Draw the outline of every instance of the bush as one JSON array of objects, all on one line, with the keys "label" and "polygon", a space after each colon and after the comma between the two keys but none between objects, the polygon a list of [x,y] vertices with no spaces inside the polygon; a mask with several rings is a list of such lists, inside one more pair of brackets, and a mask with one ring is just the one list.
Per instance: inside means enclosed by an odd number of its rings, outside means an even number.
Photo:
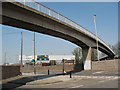
[{"label": "bush", "polygon": [[50,60],[50,65],[56,65],[56,60]]}]

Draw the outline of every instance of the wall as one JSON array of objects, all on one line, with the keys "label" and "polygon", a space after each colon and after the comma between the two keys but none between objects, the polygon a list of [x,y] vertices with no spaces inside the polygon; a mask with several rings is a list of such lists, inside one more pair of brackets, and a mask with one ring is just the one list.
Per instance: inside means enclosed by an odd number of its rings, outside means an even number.
[{"label": "wall", "polygon": [[[50,72],[62,72],[63,68],[63,64],[58,64],[54,66],[41,66],[37,65],[39,66],[36,65],[36,71],[39,72],[47,72],[49,68]],[[66,72],[73,71],[74,70],[75,71],[79,71],[83,70],[82,66],[83,68],[82,64],[77,65],[71,64],[66,64],[65,62],[64,67],[64,68]],[[29,66],[31,65],[23,67],[23,72],[33,72],[34,70],[33,66]]]},{"label": "wall", "polygon": [[[92,70],[96,70],[96,71],[100,70],[109,71],[118,71],[118,60],[106,60],[104,61],[92,61]],[[43,66],[37,66],[36,64],[36,71],[39,72],[47,72],[48,68],[51,72],[61,72],[63,68],[63,65],[61,64],[59,64],[55,66],[45,66],[41,67]],[[82,65],[73,66],[75,65],[73,64],[65,64],[65,71],[69,71],[76,70],[74,71],[78,70],[76,71],[80,70],[81,72],[82,68]],[[29,67],[26,66],[24,67],[23,68],[23,72],[33,72],[33,66],[27,66]],[[120,60],[119,63],[120,65]]]},{"label": "wall", "polygon": [[[39,66],[36,65],[36,71],[39,72],[47,72],[48,70],[48,69],[52,72],[61,72],[63,68],[63,64],[57,64],[59,65],[51,66],[41,66],[37,65]],[[65,71],[70,71],[74,69],[74,65],[72,64],[65,64]],[[23,72],[33,72],[33,66],[27,66],[29,67],[26,66],[24,67],[23,68]]]},{"label": "wall", "polygon": [[112,71],[118,71],[118,64],[120,61],[118,63],[118,59],[113,59],[115,60],[111,60],[99,61],[92,61],[92,70],[99,70]]},{"label": "wall", "polygon": [[19,75],[20,75],[20,66],[2,66],[2,79],[6,79],[12,77]]}]

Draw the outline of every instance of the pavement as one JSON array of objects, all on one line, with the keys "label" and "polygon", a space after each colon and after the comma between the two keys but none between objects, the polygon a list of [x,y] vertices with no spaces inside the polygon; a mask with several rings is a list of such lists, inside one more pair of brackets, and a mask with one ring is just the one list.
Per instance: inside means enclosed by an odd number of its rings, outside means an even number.
[{"label": "pavement", "polygon": [[75,73],[73,72],[75,76],[118,76],[118,71],[95,71],[92,70],[88,71],[83,71]]},{"label": "pavement", "polygon": [[39,74],[39,73],[35,75],[32,73],[23,73],[23,75],[21,76],[19,76],[3,80],[2,79],[2,84],[3,88],[8,88],[12,89],[21,88],[62,88],[66,89],[73,88],[117,88],[118,86],[118,72],[101,71],[82,71],[80,72],[72,72],[72,78],[70,78],[70,75],[54,74],[53,75]]},{"label": "pavement", "polygon": [[118,87],[118,83],[116,79],[112,79],[110,80],[106,79],[102,79],[96,78],[97,79],[89,78],[83,78],[85,79],[81,78],[72,78],[71,80],[63,82],[51,84],[41,85],[26,85],[20,88],[61,88],[65,90],[73,88],[117,88]]},{"label": "pavement", "polygon": [[61,76],[57,76],[49,78],[47,78],[42,80],[38,80],[31,82],[25,84],[27,85],[40,85],[51,84],[55,83],[64,82],[69,80],[71,79],[67,76],[69,75],[63,75]]},{"label": "pavement", "polygon": [[14,89],[20,87],[24,85],[34,85],[37,84],[35,85],[39,84],[39,85],[52,83],[56,83],[65,81],[69,79],[70,78],[68,78],[65,76],[61,74],[45,75],[47,74],[35,74],[35,75],[32,73],[23,73],[23,75],[22,76],[18,76],[6,79],[2,80],[2,88],[6,89],[4,88]]}]

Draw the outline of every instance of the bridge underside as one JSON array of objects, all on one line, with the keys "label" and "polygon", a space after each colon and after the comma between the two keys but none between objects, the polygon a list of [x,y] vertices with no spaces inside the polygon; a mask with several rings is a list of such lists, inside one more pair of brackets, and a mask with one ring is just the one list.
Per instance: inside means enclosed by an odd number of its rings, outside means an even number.
[{"label": "bridge underside", "polygon": [[[45,34],[57,37],[67,40],[79,46],[83,49],[84,59],[84,60],[91,60],[91,48],[96,48],[96,40],[95,40],[89,36],[77,29],[65,23],[51,17],[47,15],[30,8],[26,6],[21,6],[21,4],[19,3],[9,2],[11,3],[5,2],[1,5],[3,5],[2,9],[2,24],[11,26],[19,28],[26,29],[31,31],[35,31],[36,32]],[[113,58],[114,56],[114,54],[107,48],[103,44],[99,42],[99,50],[105,53],[110,57]],[[89,64],[90,61],[88,61]]]},{"label": "bridge underside", "polygon": [[87,47],[88,49],[88,46],[86,44],[79,40],[67,34],[55,31],[56,30],[53,30],[43,27],[35,25],[29,23],[21,22],[23,21],[18,21],[14,19],[7,17],[3,16],[2,19],[2,24],[11,26],[19,28],[26,29],[32,31],[33,31],[44,34],[50,35],[56,37],[61,38],[65,40],[69,41],[83,48]]}]

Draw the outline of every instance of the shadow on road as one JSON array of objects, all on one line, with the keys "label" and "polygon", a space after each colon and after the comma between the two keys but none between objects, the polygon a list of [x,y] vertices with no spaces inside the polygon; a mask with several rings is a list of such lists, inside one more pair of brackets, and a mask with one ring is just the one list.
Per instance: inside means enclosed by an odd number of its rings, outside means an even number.
[{"label": "shadow on road", "polygon": [[[2,84],[2,88],[4,89],[8,89],[6,90],[10,89],[14,89],[23,85],[26,85],[26,83],[38,80],[43,79],[44,79],[57,76],[63,75],[62,72],[61,74],[47,75],[39,75],[33,76],[23,77],[19,79],[13,80],[6,83]],[[81,65],[77,65],[77,67],[76,65],[73,71],[71,71],[72,74],[82,71],[83,69]],[[67,75],[68,75],[70,74],[70,70],[68,73],[67,71]]]},{"label": "shadow on road", "polygon": [[2,89],[8,89],[6,90],[10,89],[13,89],[19,87],[23,85],[26,85],[26,83],[31,82],[37,80],[48,78],[62,75],[64,74],[56,74],[54,75],[40,75],[34,76],[22,77],[22,78],[11,81],[8,82],[4,84],[2,84]]},{"label": "shadow on road", "polygon": [[[62,72],[61,74],[47,75],[40,75],[34,76],[22,77],[22,78],[10,81],[4,84],[2,84],[2,89],[8,89],[6,90],[10,89],[14,89],[23,85],[26,85],[26,83],[38,80],[43,79],[44,79],[57,76],[63,75]],[[72,74],[79,72],[81,71],[72,71],[71,70]],[[71,71],[67,72],[67,75],[71,74],[70,73],[70,72]]]}]

